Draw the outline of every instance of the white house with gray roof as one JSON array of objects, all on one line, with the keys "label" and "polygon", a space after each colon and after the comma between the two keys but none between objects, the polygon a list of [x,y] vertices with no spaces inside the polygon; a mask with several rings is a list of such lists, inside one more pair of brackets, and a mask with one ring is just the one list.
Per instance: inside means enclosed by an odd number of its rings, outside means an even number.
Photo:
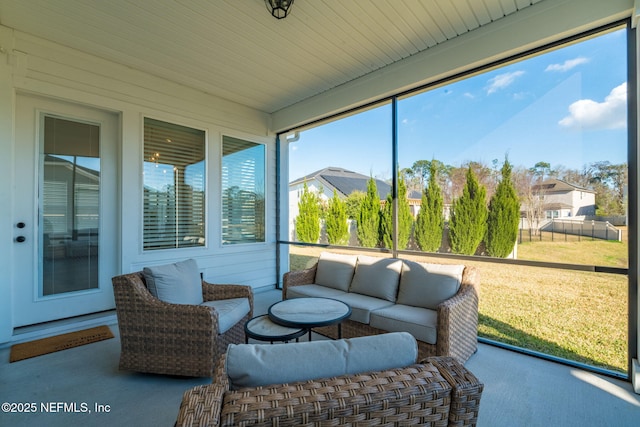
[{"label": "white house with gray roof", "polygon": [[572,217],[570,218],[592,216],[596,214],[595,191],[582,187],[557,179],[550,179],[532,187],[532,192],[541,201],[545,219],[563,218]]},{"label": "white house with gray roof", "polygon": [[[342,200],[346,199],[349,195],[355,191],[366,193],[367,189],[367,182],[371,177],[339,167],[328,167],[289,182],[289,236],[292,241],[295,240],[295,233],[294,222],[299,212],[298,205],[304,190],[304,184],[306,183],[309,190],[319,195],[320,199],[325,202],[332,198],[334,189]],[[421,196],[419,192],[411,191],[408,198],[411,212],[415,218],[420,208]],[[386,201],[387,197],[391,190],[390,184],[380,179],[375,179],[376,185],[381,202]]]}]

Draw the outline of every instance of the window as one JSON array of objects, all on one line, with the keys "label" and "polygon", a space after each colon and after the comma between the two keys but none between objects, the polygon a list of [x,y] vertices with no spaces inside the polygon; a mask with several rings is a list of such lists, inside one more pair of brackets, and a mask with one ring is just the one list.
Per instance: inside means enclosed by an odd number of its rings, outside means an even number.
[{"label": "window", "polygon": [[223,136],[222,178],[222,238],[223,244],[232,244],[265,242],[265,149],[264,145],[226,136]]},{"label": "window", "polygon": [[[350,177],[376,177],[377,188],[393,188],[393,173],[397,168],[397,226],[393,236],[399,258],[430,262],[459,263],[479,267],[482,272],[482,297],[479,304],[479,337],[615,372],[627,371],[628,289],[629,242],[634,230],[627,230],[627,206],[637,195],[628,195],[627,72],[627,31],[617,28],[522,58],[462,77],[394,97],[396,108],[363,109],[310,129],[300,129],[300,138],[289,145],[289,242],[290,269],[309,268],[326,247],[313,243],[329,243],[336,251],[354,251],[315,233],[306,241],[295,233],[302,210],[294,189],[307,188],[322,195],[308,204],[320,204],[320,223],[329,221],[331,214],[326,203],[332,194],[329,185],[346,189],[340,196],[346,203],[352,223],[348,246],[367,247],[360,233],[364,228],[362,195],[351,198]],[[379,226],[370,247],[386,254],[391,246]],[[383,225],[388,202],[381,192],[376,210]],[[407,220],[410,238],[403,237],[403,205],[409,205]],[[387,130],[396,116],[397,140]],[[507,175],[510,185],[499,185]]]},{"label": "window", "polygon": [[[392,146],[390,140],[392,133],[391,104],[387,102],[378,104],[342,119],[299,132],[299,140],[289,145],[289,222],[288,227],[289,241],[338,244],[348,242],[349,246],[377,247],[385,239],[379,239],[379,222],[377,218],[391,191],[390,179]],[[346,216],[338,219],[341,225],[346,224],[345,228],[327,226],[327,214],[330,204],[345,203]],[[357,227],[361,206],[366,197],[368,209],[376,215],[369,215],[366,225]],[[307,210],[304,205],[307,199],[318,202],[319,209]],[[309,197],[305,197],[305,186]]]},{"label": "window", "polygon": [[143,248],[148,250],[205,246],[205,131],[146,118],[144,122],[144,153]]}]

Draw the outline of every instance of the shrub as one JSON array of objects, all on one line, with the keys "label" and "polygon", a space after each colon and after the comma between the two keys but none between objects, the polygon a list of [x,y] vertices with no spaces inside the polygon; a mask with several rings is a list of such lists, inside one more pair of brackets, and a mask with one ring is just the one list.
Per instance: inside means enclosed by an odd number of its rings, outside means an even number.
[{"label": "shrub", "polygon": [[435,166],[435,162],[431,162],[428,184],[422,193],[421,206],[420,210],[417,215],[415,231],[415,240],[421,250],[428,252],[437,252],[441,245],[444,226],[444,202],[442,192],[437,180],[437,171]]},{"label": "shrub", "polygon": [[349,232],[346,203],[339,198],[336,190],[334,188],[333,196],[329,201],[325,221],[327,237],[329,244],[344,245],[349,241]]},{"label": "shrub", "polygon": [[514,186],[511,180],[511,175],[512,167],[506,158],[501,171],[502,176],[495,193],[490,201],[487,222],[487,233],[485,241],[487,252],[490,256],[505,258],[512,252],[517,239],[520,214],[520,204],[518,196]]},{"label": "shrub", "polygon": [[361,246],[366,247],[374,247],[378,246],[379,236],[380,210],[380,201],[375,180],[371,177],[367,183],[367,192],[362,202],[358,218],[357,233]]},{"label": "shrub", "polygon": [[[410,212],[407,196],[407,189],[404,179],[398,179],[398,219],[397,248],[400,250],[407,248],[413,225],[413,218]],[[386,248],[393,248],[393,197],[390,192],[387,197],[386,202],[382,210],[380,228],[381,226],[381,240]]]},{"label": "shrub", "polygon": [[303,188],[303,193],[298,204],[299,210],[295,225],[297,238],[299,242],[313,243],[317,243],[320,235],[320,201],[318,196],[313,192],[309,191],[306,181]]},{"label": "shrub", "polygon": [[454,201],[449,226],[449,236],[452,252],[459,254],[473,255],[484,238],[486,231],[487,214],[488,214],[486,203],[486,191],[485,187],[480,185],[470,165],[466,175],[466,181],[464,186],[462,195]]},{"label": "shrub", "polygon": [[366,195],[367,194],[359,190],[355,190],[348,195],[345,201],[346,205],[346,209],[348,218],[357,222],[362,204]]}]

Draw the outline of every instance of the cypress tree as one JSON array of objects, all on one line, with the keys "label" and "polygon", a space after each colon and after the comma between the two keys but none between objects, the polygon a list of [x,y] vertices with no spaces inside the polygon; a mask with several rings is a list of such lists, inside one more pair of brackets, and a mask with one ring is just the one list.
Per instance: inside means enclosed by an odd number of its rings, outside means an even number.
[{"label": "cypress tree", "polygon": [[501,171],[502,177],[490,202],[487,223],[487,233],[485,241],[488,255],[492,256],[505,258],[513,251],[515,243],[517,239],[519,218],[520,218],[520,204],[518,196],[511,179],[512,167],[506,158]]},{"label": "cypress tree", "polygon": [[375,180],[371,177],[367,183],[367,192],[361,205],[357,227],[357,233],[361,246],[366,247],[376,247],[378,243],[379,239],[380,207],[380,201]]},{"label": "cypress tree", "polygon": [[421,207],[416,220],[415,238],[418,245],[421,250],[427,252],[437,252],[440,248],[444,226],[444,202],[442,192],[437,180],[437,172],[435,162],[432,161],[430,165],[429,179],[426,188],[422,191]]},{"label": "cypress tree", "polygon": [[459,254],[473,255],[484,238],[486,231],[486,225],[488,212],[486,204],[486,188],[480,185],[470,165],[466,175],[466,182],[461,197],[455,200],[453,204],[451,218],[449,224],[449,236],[452,252]]},{"label": "cypress tree", "polygon": [[347,215],[346,203],[339,198],[336,190],[334,189],[332,199],[329,200],[325,221],[327,237],[329,244],[344,245],[348,242],[349,238],[348,220]]},{"label": "cypress tree", "polygon": [[298,204],[299,212],[295,223],[297,239],[301,242],[312,243],[317,243],[320,235],[320,204],[319,197],[308,189],[307,183],[305,181],[302,195]]},{"label": "cypress tree", "polygon": [[[407,247],[413,225],[413,218],[410,212],[407,196],[407,188],[404,179],[398,179],[398,226],[397,247],[401,250]],[[382,210],[381,219],[381,240],[386,248],[393,248],[393,199],[390,192],[387,197],[386,202]]]}]

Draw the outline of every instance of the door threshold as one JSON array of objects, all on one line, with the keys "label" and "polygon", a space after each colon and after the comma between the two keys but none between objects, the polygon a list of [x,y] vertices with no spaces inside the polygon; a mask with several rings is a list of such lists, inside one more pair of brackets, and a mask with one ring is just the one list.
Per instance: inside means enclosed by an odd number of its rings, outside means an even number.
[{"label": "door threshold", "polygon": [[115,309],[106,311],[46,322],[14,328],[12,337],[6,346],[9,346],[18,343],[57,335],[103,325],[117,325],[117,318]]}]

